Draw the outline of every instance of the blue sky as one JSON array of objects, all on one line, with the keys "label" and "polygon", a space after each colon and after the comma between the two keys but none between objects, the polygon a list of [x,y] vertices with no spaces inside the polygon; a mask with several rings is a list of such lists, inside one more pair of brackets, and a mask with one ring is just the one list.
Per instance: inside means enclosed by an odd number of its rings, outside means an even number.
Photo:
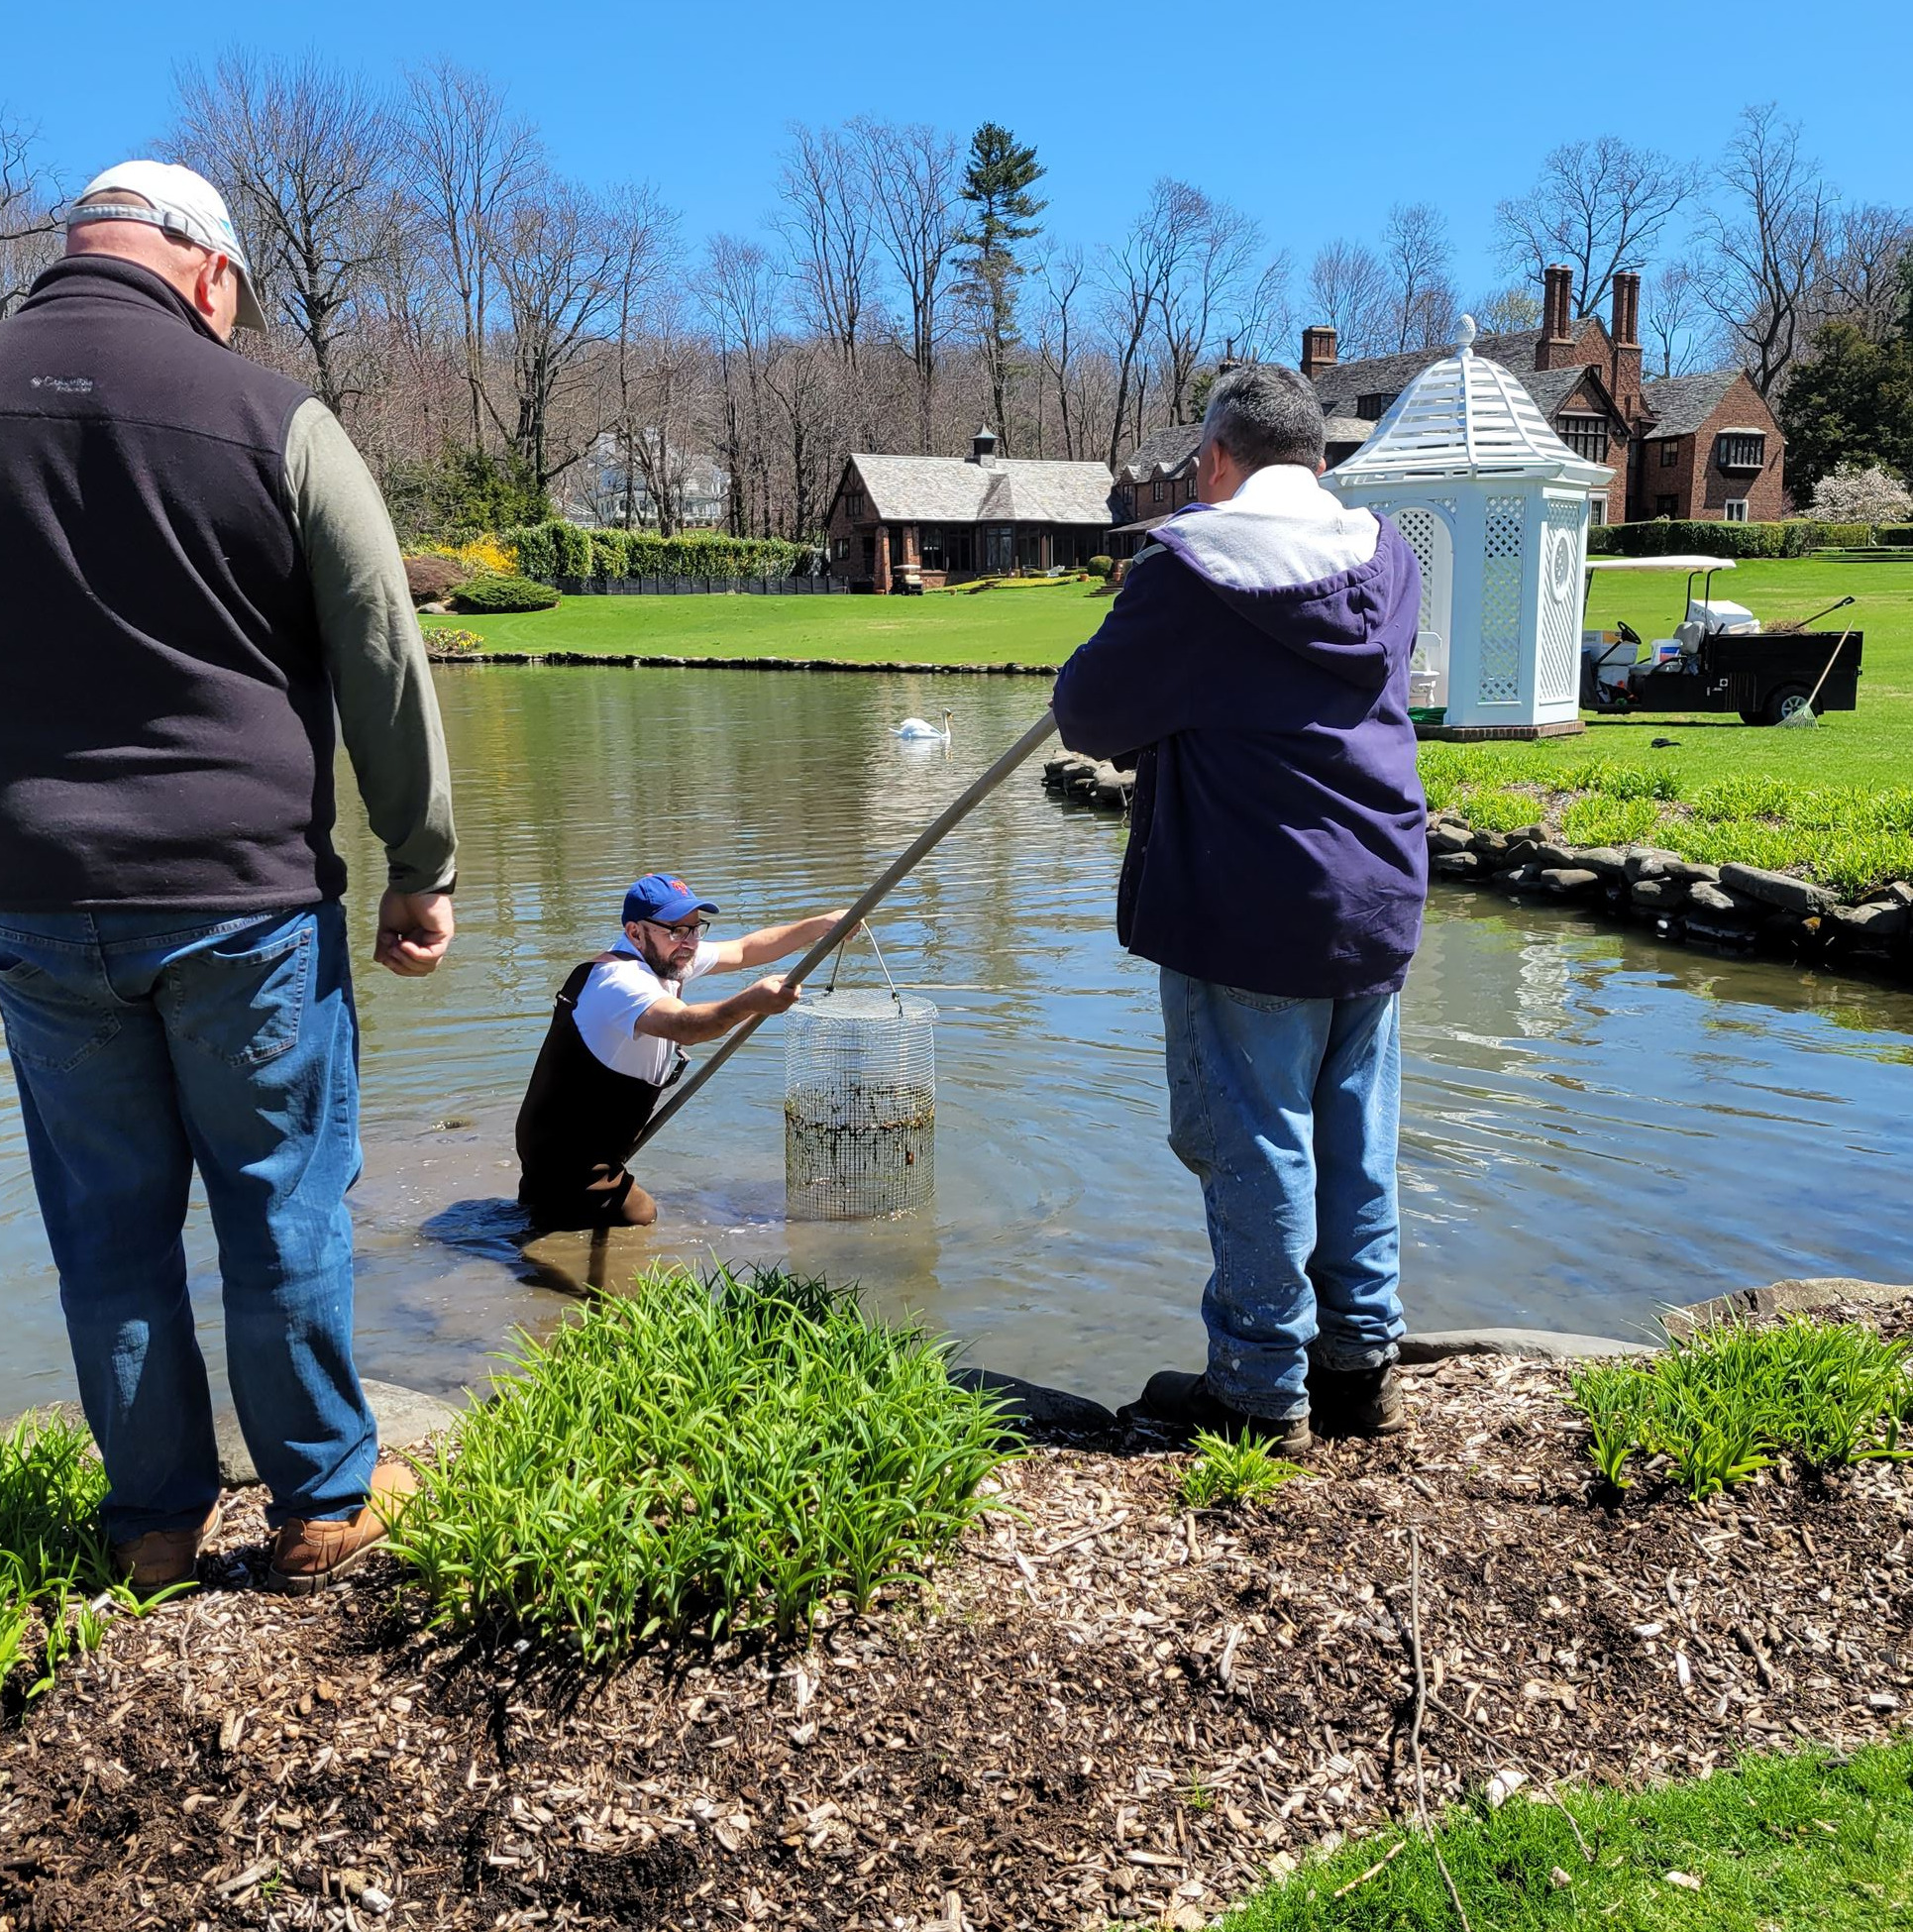
[{"label": "blue sky", "polygon": [[1101,0],[1094,7],[769,6],[564,9],[469,0],[457,6],[331,0],[321,9],[245,9],[193,0],[92,11],[82,37],[68,8],[12,0],[0,67],[0,109],[40,127],[45,155],[69,186],[121,156],[152,147],[168,122],[172,64],[234,46],[322,55],[386,76],[408,59],[444,54],[490,71],[543,131],[561,167],[593,183],[649,178],[684,213],[689,234],[755,228],[764,214],[786,123],[834,121],[859,112],[935,122],[961,134],[993,117],[1039,146],[1055,230],[1088,243],[1119,229],[1158,172],[1174,172],[1249,210],[1302,264],[1328,237],[1374,238],[1392,201],[1429,199],[1449,215],[1464,299],[1505,280],[1492,258],[1493,202],[1529,183],[1544,151],[1562,139],[1612,132],[1690,156],[1714,157],[1743,104],[1773,98],[1804,124],[1810,149],[1853,199],[1913,203],[1907,77],[1913,57],[1913,7],[1904,0],[1853,0],[1825,9],[1749,0],[1555,8],[1418,5],[1179,7]]}]

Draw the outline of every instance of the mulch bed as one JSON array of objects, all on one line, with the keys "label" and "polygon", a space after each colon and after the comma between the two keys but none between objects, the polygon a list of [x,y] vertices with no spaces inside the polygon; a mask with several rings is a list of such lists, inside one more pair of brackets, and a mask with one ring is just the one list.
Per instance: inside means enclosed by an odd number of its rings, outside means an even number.
[{"label": "mulch bed", "polygon": [[1702,1510],[1648,1482],[1604,1507],[1554,1366],[1472,1358],[1410,1373],[1412,1437],[1317,1450],[1317,1475],[1242,1513],[1190,1515],[1176,1501],[1182,1458],[1149,1449],[1042,1448],[1006,1472],[1003,1513],[930,1582],[870,1619],[832,1623],[808,1652],[651,1655],[609,1680],[579,1676],[531,1654],[484,1655],[410,1627],[389,1560],[303,1604],[254,1590],[264,1529],[251,1502],[232,1512],[209,1588],[115,1632],[0,1740],[0,1932],[32,1928],[795,1926],[909,1932],[1201,1923],[1328,1840],[1414,1810],[1411,1526],[1419,1538],[1427,1793],[1432,1808],[1513,1771],[1543,1801],[1548,1780],[1696,1774],[1752,1746],[1882,1739],[1913,1700],[1912,1476],[1882,1461],[1826,1482],[1768,1477]]}]

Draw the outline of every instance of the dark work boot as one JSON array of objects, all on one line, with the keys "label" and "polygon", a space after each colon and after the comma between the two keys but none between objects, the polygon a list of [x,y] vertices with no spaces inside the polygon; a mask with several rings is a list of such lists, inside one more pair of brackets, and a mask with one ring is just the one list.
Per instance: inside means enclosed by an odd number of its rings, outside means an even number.
[{"label": "dark work boot", "polygon": [[1232,1440],[1254,1438],[1278,1455],[1293,1456],[1307,1451],[1313,1445],[1309,1412],[1283,1419],[1258,1417],[1233,1408],[1209,1391],[1204,1374],[1165,1370],[1151,1376],[1139,1400],[1118,1410],[1118,1421],[1151,1425],[1184,1440],[1206,1431]]},{"label": "dark work boot", "polygon": [[1377,1437],[1401,1433],[1409,1427],[1400,1378],[1392,1363],[1369,1369],[1331,1370],[1312,1363],[1308,1379],[1312,1409],[1325,1435]]}]

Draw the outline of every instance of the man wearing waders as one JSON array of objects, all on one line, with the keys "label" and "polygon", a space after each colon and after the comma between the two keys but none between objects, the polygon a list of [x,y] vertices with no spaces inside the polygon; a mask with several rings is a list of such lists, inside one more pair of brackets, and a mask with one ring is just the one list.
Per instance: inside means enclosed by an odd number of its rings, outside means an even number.
[{"label": "man wearing waders", "polygon": [[720,1038],[749,1018],[788,1012],[799,993],[774,974],[721,1001],[689,1005],[682,996],[688,983],[707,973],[759,966],[809,948],[843,916],[836,912],[716,943],[703,937],[716,905],[702,901],[679,878],[654,873],[636,881],[625,896],[621,935],[606,952],[576,967],[563,985],[515,1126],[522,1174],[519,1202],[544,1231],[651,1225],[658,1215],[655,1201],[633,1178],[626,1166],[662,1094],[678,1080],[688,1063],[683,1048]]}]

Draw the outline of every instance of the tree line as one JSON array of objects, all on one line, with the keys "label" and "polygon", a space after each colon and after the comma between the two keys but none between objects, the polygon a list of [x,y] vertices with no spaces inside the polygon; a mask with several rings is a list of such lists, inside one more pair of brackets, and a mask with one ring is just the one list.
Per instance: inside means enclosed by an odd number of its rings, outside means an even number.
[{"label": "tree line", "polygon": [[[390,85],[323,61],[233,53],[177,70],[163,156],[192,162],[227,191],[273,326],[253,352],[305,380],[348,424],[408,526],[422,530],[533,521],[552,500],[612,525],[679,531],[700,458],[723,476],[719,525],[739,536],[815,537],[847,451],[957,453],[988,423],[1005,454],[1117,463],[1153,428],[1194,419],[1222,358],[1295,359],[1302,324],[1333,325],[1342,360],[1445,345],[1463,307],[1445,215],[1427,201],[1393,205],[1370,236],[1333,238],[1302,265],[1250,215],[1195,183],[1162,176],[1121,232],[1089,246],[1054,232],[1036,146],[992,122],[970,135],[871,116],[788,130],[763,220],[696,239],[651,181],[587,184],[567,176],[493,77],[447,60],[405,70]],[[1682,160],[1610,135],[1562,144],[1494,215],[1504,281],[1467,304],[1490,331],[1535,327],[1542,267],[1568,262],[1581,313],[1604,312],[1617,270],[1642,270],[1648,375],[1738,363],[1782,412],[1800,371],[1840,355],[1842,423],[1805,425],[1809,468],[1886,451],[1868,430],[1851,430],[1853,372],[1913,334],[1913,213],[1842,194],[1808,154],[1801,129],[1772,104],[1748,107],[1720,157]],[[0,316],[59,248],[60,195],[28,132],[0,106]]]}]

